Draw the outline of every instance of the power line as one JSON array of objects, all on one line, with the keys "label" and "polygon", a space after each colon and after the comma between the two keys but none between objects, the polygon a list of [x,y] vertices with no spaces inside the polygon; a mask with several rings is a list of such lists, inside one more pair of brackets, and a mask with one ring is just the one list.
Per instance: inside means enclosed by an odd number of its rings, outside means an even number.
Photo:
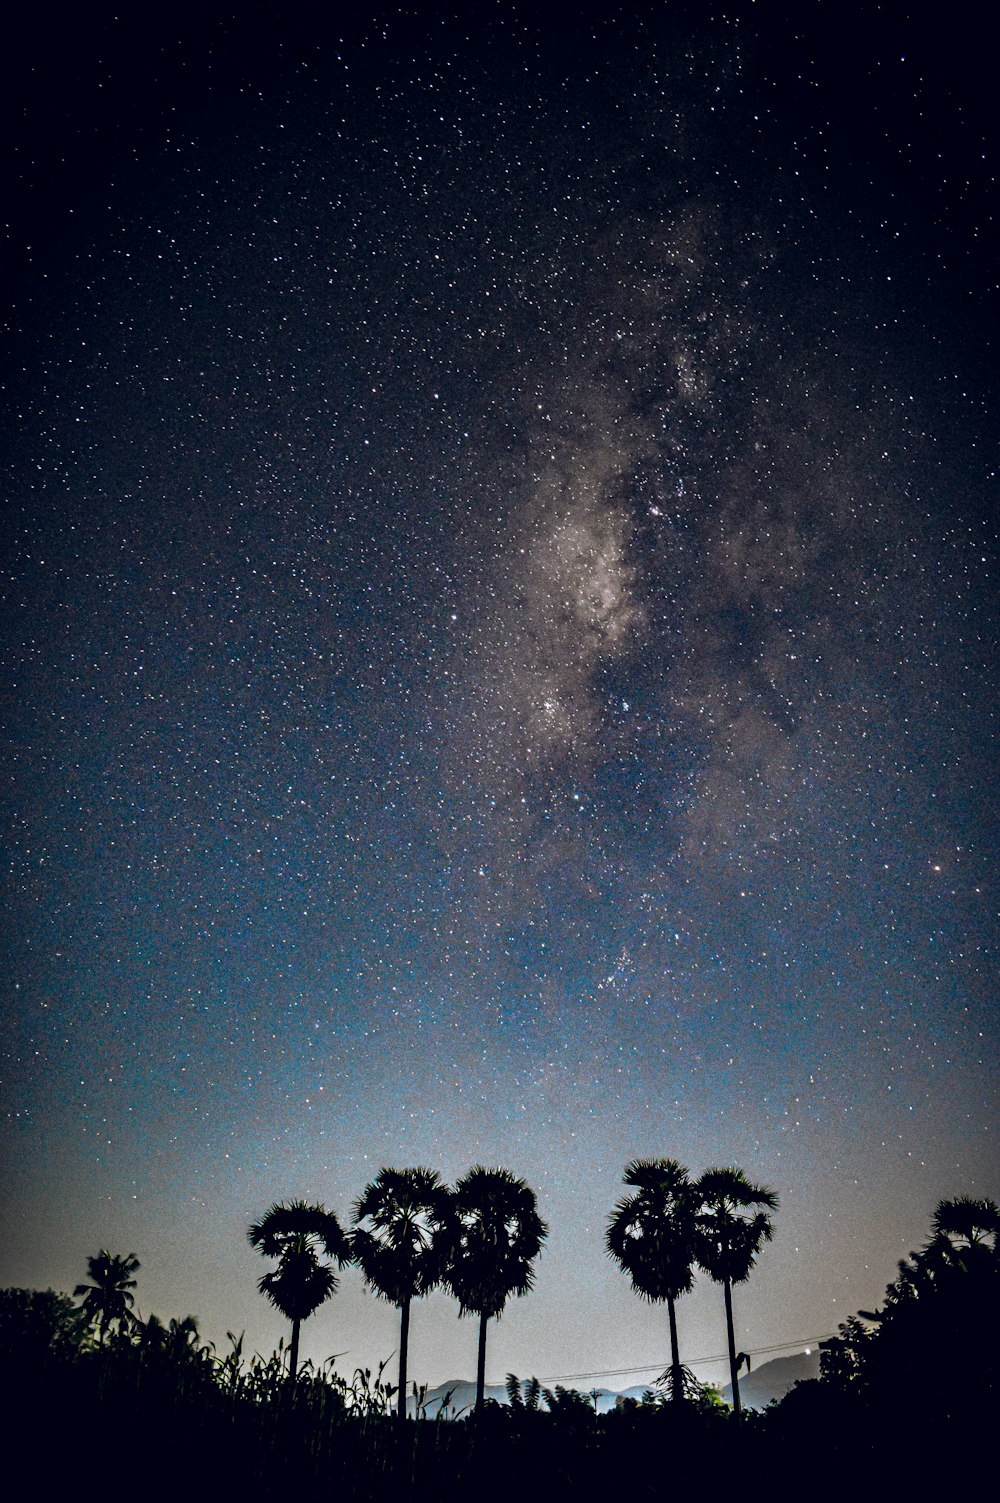
[{"label": "power line", "polygon": [[[670,1365],[669,1360],[624,1368],[552,1376],[539,1380],[547,1383],[566,1382],[626,1376],[648,1372],[663,1373]],[[789,1341],[750,1350],[749,1356],[758,1357],[778,1352],[817,1348],[822,1340],[828,1339],[816,1337]],[[692,1358],[685,1365],[696,1366],[728,1361],[728,1353]]]}]

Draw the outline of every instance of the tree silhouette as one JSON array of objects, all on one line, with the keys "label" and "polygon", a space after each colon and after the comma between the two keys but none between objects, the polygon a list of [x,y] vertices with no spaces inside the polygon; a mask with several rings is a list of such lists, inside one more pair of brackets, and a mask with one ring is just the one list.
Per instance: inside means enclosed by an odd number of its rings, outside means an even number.
[{"label": "tree silhouette", "polygon": [[921,1412],[950,1427],[953,1445],[961,1435],[971,1440],[981,1420],[981,1403],[970,1403],[964,1375],[975,1374],[976,1394],[988,1404],[1000,1381],[1000,1213],[993,1201],[961,1198],[940,1202],[933,1215],[931,1238],[924,1248],[899,1262],[897,1276],[887,1285],[881,1309],[861,1312],[841,1325],[837,1336],[821,1344],[821,1381],[828,1389],[837,1389],[900,1437],[912,1432],[913,1394],[919,1392]]},{"label": "tree silhouette", "polygon": [[771,1240],[774,1228],[767,1212],[778,1209],[778,1197],[769,1189],[753,1184],[739,1167],[708,1169],[697,1184],[700,1205],[696,1225],[696,1256],[700,1267],[724,1288],[729,1360],[735,1414],[741,1413],[738,1373],[739,1365],[735,1345],[732,1305],[732,1285],[748,1280],[762,1243]]},{"label": "tree silhouette", "polygon": [[113,1321],[122,1330],[133,1323],[135,1317],[132,1312],[136,1282],[133,1276],[141,1266],[135,1255],[113,1255],[103,1248],[97,1255],[87,1259],[87,1268],[91,1283],[79,1283],[74,1290],[74,1296],[82,1299],[82,1306],[89,1318],[98,1324],[100,1344],[105,1345],[108,1332]]},{"label": "tree silhouette", "polygon": [[160,1354],[173,1364],[182,1365],[200,1362],[211,1356],[213,1349],[211,1344],[202,1345],[196,1318],[190,1314],[182,1318],[171,1318],[166,1326],[155,1314],[151,1314],[138,1331],[140,1344],[148,1351]]},{"label": "tree silhouette", "polygon": [[1000,1251],[1000,1212],[993,1201],[964,1196],[939,1202],[932,1217],[932,1246],[936,1246],[957,1261],[968,1263],[983,1260]]},{"label": "tree silhouette", "polygon": [[259,1221],[248,1228],[248,1240],[262,1255],[279,1259],[277,1268],[264,1274],[258,1281],[258,1289],[293,1324],[288,1376],[294,1381],[297,1373],[301,1321],[309,1317],[336,1291],[339,1281],[330,1264],[323,1257],[333,1259],[341,1269],[351,1261],[350,1244],[335,1215],[321,1206],[293,1199],[291,1203],[275,1203]]},{"label": "tree silhouette", "polygon": [[93,1340],[92,1328],[85,1309],[73,1303],[69,1296],[50,1290],[38,1291],[21,1288],[0,1288],[0,1351],[9,1355],[19,1350],[29,1361],[42,1362],[48,1355],[67,1361],[90,1347]]},{"label": "tree silhouette", "polygon": [[671,1347],[671,1399],[683,1398],[683,1371],[680,1360],[676,1320],[675,1301],[692,1288],[695,1251],[695,1225],[698,1200],[686,1168],[673,1159],[631,1161],[626,1167],[623,1182],[637,1192],[618,1201],[606,1232],[607,1251],[629,1276],[636,1291],[649,1302],[667,1302]]},{"label": "tree silhouette", "polygon": [[475,1166],[456,1184],[453,1205],[456,1222],[452,1260],[445,1281],[459,1303],[461,1314],[479,1315],[476,1391],[476,1410],[482,1409],[485,1383],[485,1360],[488,1319],[499,1318],[510,1295],[523,1296],[534,1286],[532,1263],[537,1256],[549,1230],[538,1214],[535,1194],[524,1182],[505,1169]]},{"label": "tree silhouette", "polygon": [[419,1167],[400,1170],[383,1167],[356,1202],[352,1243],[354,1256],[371,1291],[401,1309],[397,1412],[401,1421],[405,1416],[410,1307],[412,1299],[425,1295],[443,1281],[451,1259],[454,1231],[454,1216],[451,1193],[434,1170]]}]

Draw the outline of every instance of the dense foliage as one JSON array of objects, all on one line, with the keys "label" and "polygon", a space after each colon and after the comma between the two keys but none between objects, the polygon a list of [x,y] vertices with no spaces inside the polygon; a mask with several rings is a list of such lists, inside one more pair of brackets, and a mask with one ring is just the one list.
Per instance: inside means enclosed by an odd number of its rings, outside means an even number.
[{"label": "dense foliage", "polygon": [[[692,1481],[706,1444],[719,1462],[751,1454],[757,1441],[732,1433],[727,1412],[710,1402],[671,1406],[655,1395],[598,1416],[586,1396],[509,1379],[517,1401],[505,1407],[488,1400],[475,1418],[410,1418],[402,1425],[392,1411],[396,1391],[380,1372],[358,1371],[349,1382],[329,1365],[319,1370],[307,1361],[290,1383],[281,1350],[269,1359],[245,1358],[237,1338],[223,1356],[199,1339],[194,1321],[140,1321],[101,1344],[64,1296],[9,1289],[0,1293],[0,1327],[8,1377],[16,1360],[21,1372],[4,1399],[14,1460],[37,1472],[45,1494],[109,1500],[136,1496],[137,1478],[159,1498],[197,1486],[199,1492],[269,1489],[335,1496],[339,1503],[373,1503],[395,1493],[411,1499],[456,1499],[472,1493],[484,1503],[510,1497],[512,1479],[530,1480],[530,1497],[607,1497],[626,1468],[631,1496],[652,1496],[669,1456],[671,1478]],[[40,1458],[31,1440],[42,1421],[81,1438],[78,1444],[53,1449]]]},{"label": "dense foliage", "polygon": [[[62,1293],[16,1289],[0,1290],[0,1348],[10,1465],[33,1479],[42,1494],[113,1499],[152,1493],[269,1488],[335,1496],[339,1503],[368,1503],[394,1494],[416,1500],[539,1498],[605,1499],[623,1492],[636,1500],[704,1488],[707,1473],[720,1480],[754,1477],[778,1497],[839,1495],[846,1475],[881,1475],[923,1497],[935,1482],[968,1475],[989,1463],[989,1424],[997,1391],[1000,1275],[1000,1214],[993,1202],[962,1200],[939,1204],[928,1244],[901,1264],[879,1310],[852,1317],[823,1348],[821,1379],[801,1385],[762,1414],[736,1415],[709,1390],[686,1388],[683,1402],[656,1390],[599,1415],[587,1395],[508,1377],[506,1406],[489,1401],[459,1424],[447,1406],[431,1419],[414,1385],[408,1420],[393,1416],[397,1391],[380,1371],[358,1370],[349,1381],[332,1366],[305,1362],[292,1380],[281,1348],[269,1358],[244,1356],[242,1339],[231,1336],[225,1354],[202,1341],[195,1319],[140,1319],[126,1299],[127,1316],[109,1322],[106,1302],[81,1293],[77,1304]],[[133,1283],[139,1264],[132,1256],[100,1263],[114,1288]],[[60,1443],[38,1446],[47,1433]]]},{"label": "dense foliage", "polygon": [[991,1201],[963,1198],[939,1203],[933,1218],[931,1238],[924,1248],[899,1263],[897,1277],[887,1286],[881,1310],[861,1313],[841,1325],[838,1336],[825,1343],[821,1355],[822,1381],[863,1408],[897,1411],[904,1420],[915,1399],[948,1421],[960,1421],[969,1410],[969,1388],[995,1391],[1000,1364],[1000,1214]]},{"label": "dense foliage", "polygon": [[822,1345],[820,1380],[797,1385],[773,1413],[775,1438],[804,1452],[839,1452],[855,1470],[885,1465],[919,1497],[928,1496],[934,1483],[949,1486],[993,1469],[992,1424],[1000,1377],[1000,1212],[991,1201],[961,1199],[941,1202],[934,1213],[931,1238],[924,1248],[899,1263],[897,1277],[888,1284],[881,1309],[856,1314],[840,1326],[838,1335]]}]

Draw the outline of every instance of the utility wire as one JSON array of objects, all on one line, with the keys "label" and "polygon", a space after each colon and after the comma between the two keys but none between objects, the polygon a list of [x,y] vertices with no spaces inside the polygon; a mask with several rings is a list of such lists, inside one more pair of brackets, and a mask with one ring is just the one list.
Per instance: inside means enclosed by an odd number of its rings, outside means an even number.
[{"label": "utility wire", "polygon": [[[617,1369],[558,1375],[541,1379],[545,1383],[564,1382],[627,1376],[647,1372],[665,1372],[671,1364],[667,1361]],[[829,1339],[824,1337],[795,1340],[753,1349],[749,1353],[753,1358],[778,1352],[817,1348],[822,1340]],[[720,1354],[689,1359],[685,1366],[696,1366],[728,1361],[728,1352]]]}]

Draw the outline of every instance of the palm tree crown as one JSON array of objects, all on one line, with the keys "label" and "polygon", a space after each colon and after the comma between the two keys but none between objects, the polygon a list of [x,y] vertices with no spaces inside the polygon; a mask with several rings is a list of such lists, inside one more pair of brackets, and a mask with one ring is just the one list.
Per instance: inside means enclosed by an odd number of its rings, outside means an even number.
[{"label": "palm tree crown", "polygon": [[402,1170],[384,1167],[356,1201],[352,1242],[354,1258],[361,1268],[368,1287],[380,1297],[399,1307],[401,1312],[400,1373],[397,1408],[400,1419],[405,1416],[409,1318],[411,1300],[425,1295],[442,1282],[450,1262],[455,1228],[451,1193],[435,1171],[419,1167]]},{"label": "palm tree crown", "polygon": [[489,1318],[499,1318],[510,1295],[521,1296],[532,1290],[534,1279],[532,1265],[549,1231],[538,1213],[535,1194],[526,1183],[504,1168],[489,1169],[480,1165],[473,1167],[456,1185],[453,1203],[455,1222],[453,1254],[445,1282],[458,1300],[461,1314],[477,1314],[480,1319],[476,1407],[482,1407],[485,1378],[486,1325]]},{"label": "palm tree crown", "polygon": [[700,1204],[696,1227],[696,1254],[699,1265],[724,1288],[731,1379],[735,1412],[741,1412],[738,1376],[732,1309],[732,1285],[748,1280],[762,1244],[773,1237],[773,1226],[768,1213],[778,1208],[778,1195],[765,1187],[753,1184],[739,1167],[708,1169],[702,1176],[697,1187]]},{"label": "palm tree crown", "polygon": [[532,1290],[534,1279],[531,1263],[536,1258],[549,1230],[538,1214],[535,1194],[526,1183],[505,1169],[475,1166],[455,1185],[454,1210],[456,1221],[455,1245],[447,1283],[459,1302],[461,1314],[485,1314],[491,1318],[499,1318],[510,1295],[521,1296]]},{"label": "palm tree crown", "polygon": [[717,1282],[741,1283],[748,1279],[762,1244],[773,1238],[773,1225],[767,1212],[778,1209],[778,1196],[767,1188],[753,1184],[739,1168],[708,1169],[702,1176],[697,1187],[701,1203],[697,1226],[697,1259],[701,1267]]},{"label": "palm tree crown", "polygon": [[960,1255],[972,1249],[987,1253],[1000,1251],[1000,1213],[995,1203],[989,1200],[963,1196],[943,1201],[936,1206],[932,1221],[933,1243],[948,1250],[952,1255]]},{"label": "palm tree crown", "polygon": [[141,1266],[135,1255],[113,1255],[103,1249],[97,1255],[87,1259],[87,1268],[92,1284],[81,1283],[74,1288],[74,1297],[82,1297],[82,1307],[91,1319],[98,1323],[101,1343],[105,1341],[111,1322],[118,1322],[119,1331],[135,1319],[132,1310],[136,1281],[133,1276]]},{"label": "palm tree crown", "polygon": [[275,1203],[248,1231],[248,1242],[265,1256],[278,1258],[278,1266],[260,1277],[257,1287],[293,1325],[289,1373],[294,1380],[297,1371],[300,1324],[314,1313],[336,1290],[339,1282],[330,1263],[323,1261],[323,1257],[333,1259],[341,1269],[351,1261],[350,1244],[336,1217],[322,1206],[295,1200],[287,1204]]},{"label": "palm tree crown", "polygon": [[631,1278],[634,1289],[649,1302],[667,1301],[670,1323],[671,1347],[671,1395],[678,1400],[682,1396],[683,1378],[677,1339],[675,1300],[692,1288],[697,1197],[685,1167],[673,1159],[636,1160],[625,1166],[625,1184],[637,1192],[618,1201],[610,1220],[605,1240],[609,1254]]},{"label": "palm tree crown", "polygon": [[379,1296],[398,1306],[404,1300],[425,1295],[441,1282],[451,1257],[450,1234],[453,1223],[450,1193],[435,1170],[420,1168],[401,1170],[383,1168],[356,1203],[353,1250],[369,1288]]},{"label": "palm tree crown", "polygon": [[686,1168],[673,1159],[636,1160],[625,1166],[624,1183],[638,1192],[619,1201],[612,1215],[606,1236],[607,1251],[630,1277],[637,1293],[653,1303],[687,1294],[693,1285],[693,1240],[697,1199]]}]

